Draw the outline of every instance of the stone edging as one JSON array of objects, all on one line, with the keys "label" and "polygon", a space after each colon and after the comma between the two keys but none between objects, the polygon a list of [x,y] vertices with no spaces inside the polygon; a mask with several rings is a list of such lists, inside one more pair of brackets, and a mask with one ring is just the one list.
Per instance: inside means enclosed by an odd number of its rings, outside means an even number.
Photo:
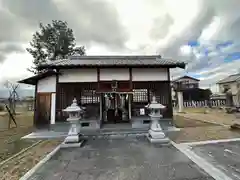
[{"label": "stone edging", "polygon": [[212,144],[225,142],[229,142],[240,141],[240,138],[233,138],[231,139],[225,139],[211,140],[202,141],[192,142],[181,143],[179,144],[190,146],[195,146],[199,145]]},{"label": "stone edging", "polygon": [[19,152],[16,154],[15,154],[7,159],[1,162],[0,163],[0,167],[9,161],[13,159],[23,153],[37,145],[43,141],[42,140],[35,142],[35,143],[28,147],[23,149]]},{"label": "stone edging", "polygon": [[48,154],[41,160],[31,169],[23,176],[18,180],[26,180],[32,176],[40,167],[44,164],[53,156],[57,153],[60,148],[60,145],[58,145],[53,151]]},{"label": "stone edging", "polygon": [[233,180],[227,176],[227,175],[210,163],[206,161],[206,160],[199,156],[194,153],[188,145],[182,144],[177,144],[172,141],[173,142],[171,142],[174,147],[184,154],[192,161],[196,164],[208,174],[215,179],[222,180]]}]

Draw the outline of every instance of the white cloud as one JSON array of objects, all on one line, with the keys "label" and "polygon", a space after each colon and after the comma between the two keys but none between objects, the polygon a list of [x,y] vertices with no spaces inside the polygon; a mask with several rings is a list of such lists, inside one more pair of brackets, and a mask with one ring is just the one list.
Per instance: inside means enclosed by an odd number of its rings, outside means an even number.
[{"label": "white cloud", "polygon": [[[0,22],[4,27],[0,33],[0,47],[4,47],[1,43],[11,42],[26,43],[31,40],[31,33],[38,29],[37,25],[39,21],[48,22],[53,19],[59,18],[68,21],[70,26],[74,31],[80,45],[86,45],[87,49],[87,54],[101,55],[106,54],[160,54],[164,57],[170,57],[174,59],[183,60],[188,63],[188,69],[184,70],[180,69],[171,70],[172,76],[176,76],[183,75],[187,72],[195,72],[202,76],[201,87],[207,87],[211,84],[212,85],[221,78],[237,71],[239,65],[238,61],[224,64],[224,55],[232,52],[239,51],[240,47],[240,12],[239,14],[240,0],[234,0],[223,1],[215,0],[131,0],[85,0],[81,1],[73,0],[71,4],[62,0],[35,0],[31,1],[32,9],[26,6],[27,0],[19,0],[17,3],[13,0],[0,0],[2,2]],[[3,64],[0,64],[0,81],[9,78],[24,77],[30,74],[25,69],[31,65],[31,57],[27,54],[22,52],[12,53],[17,50],[13,50],[1,55],[0,59],[6,58]],[[235,43],[231,46],[226,47],[219,51],[214,48],[219,42],[231,40]],[[199,40],[201,47],[194,50],[185,45],[191,40]],[[203,46],[207,46],[211,51],[206,58],[203,54]],[[17,32],[21,31],[21,35]]]},{"label": "white cloud", "polygon": [[26,70],[32,65],[32,57],[28,54],[27,53],[21,54],[14,53],[9,55],[8,55],[6,60],[0,66],[0,71],[1,75],[0,82],[1,83],[6,80],[19,80],[24,77],[27,77],[32,75],[33,74]]}]

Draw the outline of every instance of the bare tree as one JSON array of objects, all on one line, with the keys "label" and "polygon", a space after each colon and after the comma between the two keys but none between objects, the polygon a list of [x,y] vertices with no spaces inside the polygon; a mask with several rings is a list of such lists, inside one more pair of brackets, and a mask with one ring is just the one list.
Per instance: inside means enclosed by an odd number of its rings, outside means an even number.
[{"label": "bare tree", "polygon": [[6,81],[4,84],[4,86],[8,89],[9,93],[8,101],[8,105],[12,114],[15,115],[16,115],[16,102],[21,99],[19,97],[17,91],[17,89],[19,86],[19,84],[13,83],[9,81]]}]

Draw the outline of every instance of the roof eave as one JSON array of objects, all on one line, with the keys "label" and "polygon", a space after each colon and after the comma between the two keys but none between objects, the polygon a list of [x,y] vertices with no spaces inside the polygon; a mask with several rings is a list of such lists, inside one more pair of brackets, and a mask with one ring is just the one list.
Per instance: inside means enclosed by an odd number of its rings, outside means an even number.
[{"label": "roof eave", "polygon": [[59,69],[74,68],[87,67],[91,68],[98,67],[127,67],[125,66],[130,67],[162,67],[171,68],[175,68],[179,67],[180,68],[185,69],[186,65],[185,63],[179,63],[177,64],[167,65],[161,64],[163,65],[158,64],[150,65],[145,65],[141,64],[137,65],[136,64],[128,65],[130,64],[126,65],[128,64],[114,65],[105,64],[103,65],[104,64],[98,65],[43,65],[38,67],[39,70],[46,69]]},{"label": "roof eave", "polygon": [[218,82],[215,84],[222,84],[235,82],[237,81],[235,80],[231,81],[227,81],[223,82]]},{"label": "roof eave", "polygon": [[20,83],[32,85],[37,85],[37,82],[42,79],[48,77],[58,74],[58,73],[53,71],[50,71],[46,72],[42,74],[35,75],[19,81],[17,82]]}]

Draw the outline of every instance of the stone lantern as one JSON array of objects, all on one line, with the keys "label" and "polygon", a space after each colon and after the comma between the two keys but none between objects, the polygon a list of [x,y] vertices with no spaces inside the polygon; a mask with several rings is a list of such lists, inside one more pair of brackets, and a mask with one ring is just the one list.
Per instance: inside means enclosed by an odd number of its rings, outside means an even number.
[{"label": "stone lantern", "polygon": [[154,95],[151,102],[151,103],[146,106],[147,109],[148,107],[151,111],[152,112],[148,115],[150,116],[151,124],[148,133],[147,137],[151,143],[169,143],[169,139],[166,136],[162,130],[161,126],[159,122],[160,119],[162,118],[161,109],[165,109],[166,108],[165,106],[161,104],[156,101],[156,97]]},{"label": "stone lantern", "polygon": [[70,117],[66,120],[70,122],[70,128],[68,134],[68,135],[65,139],[64,144],[76,144],[76,145],[80,143],[81,145],[80,138],[80,124],[81,114],[83,110],[83,109],[78,106],[76,98],[74,98],[73,103],[65,109],[63,109],[63,112],[67,112],[69,116]]}]

